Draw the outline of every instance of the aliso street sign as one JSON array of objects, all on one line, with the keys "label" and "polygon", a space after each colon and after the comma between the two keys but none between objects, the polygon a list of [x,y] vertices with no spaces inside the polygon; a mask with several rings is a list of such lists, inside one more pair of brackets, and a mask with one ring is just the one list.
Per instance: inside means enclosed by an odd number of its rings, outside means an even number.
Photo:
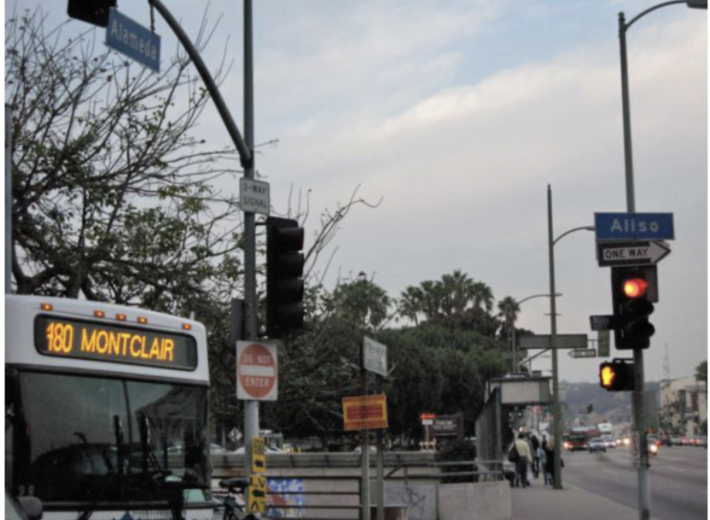
[{"label": "aliso street sign", "polygon": [[672,252],[669,245],[663,242],[649,241],[643,241],[639,242],[597,242],[597,259],[600,267],[613,266],[636,265],[649,265],[658,263]]}]

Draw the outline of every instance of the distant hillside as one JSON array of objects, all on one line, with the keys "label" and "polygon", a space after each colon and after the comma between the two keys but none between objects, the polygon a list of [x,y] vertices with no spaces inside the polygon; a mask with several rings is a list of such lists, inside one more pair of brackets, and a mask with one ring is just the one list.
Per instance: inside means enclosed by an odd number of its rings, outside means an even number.
[{"label": "distant hillside", "polygon": [[[562,400],[566,406],[566,412],[565,416],[566,422],[572,422],[576,419],[581,424],[595,424],[601,422],[611,422],[615,424],[630,423],[632,418],[631,392],[608,392],[600,387],[598,383],[574,383],[564,381],[560,383]],[[660,387],[659,382],[647,382],[645,386],[646,391],[658,392]],[[590,404],[594,410],[587,415],[587,409]]]}]

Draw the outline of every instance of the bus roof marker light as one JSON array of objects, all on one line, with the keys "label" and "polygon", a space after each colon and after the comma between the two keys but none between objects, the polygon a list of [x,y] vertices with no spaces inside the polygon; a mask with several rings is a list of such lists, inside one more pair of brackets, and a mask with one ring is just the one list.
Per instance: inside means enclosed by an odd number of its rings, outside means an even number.
[{"label": "bus roof marker light", "polygon": [[120,313],[116,314],[116,319],[119,321],[126,321],[127,319],[127,318],[126,314],[125,314]]},{"label": "bus roof marker light", "polygon": [[183,329],[187,331],[193,330],[192,329],[192,325],[188,323],[183,323],[182,326]]},{"label": "bus roof marker light", "polygon": [[105,316],[105,312],[100,310],[94,310],[94,316],[98,318],[104,318]]},{"label": "bus roof marker light", "polygon": [[49,303],[41,303],[40,306],[42,310],[47,311],[52,311],[53,309],[53,305]]},{"label": "bus roof marker light", "polygon": [[144,325],[148,323],[148,321],[146,317],[140,316],[137,318],[137,322]]}]

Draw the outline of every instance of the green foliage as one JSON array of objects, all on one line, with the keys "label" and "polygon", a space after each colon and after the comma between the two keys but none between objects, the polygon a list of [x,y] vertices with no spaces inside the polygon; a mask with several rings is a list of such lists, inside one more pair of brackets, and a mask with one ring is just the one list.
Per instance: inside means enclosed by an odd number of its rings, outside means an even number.
[{"label": "green foliage", "polygon": [[[476,456],[476,449],[474,443],[468,440],[455,440],[447,443],[437,454],[436,458],[438,462],[455,462],[459,461],[468,462],[475,460]],[[470,464],[460,465],[449,465],[441,467],[441,472],[446,473],[463,472],[476,470],[477,466]],[[474,475],[469,476],[451,476],[442,478],[442,483],[452,483],[475,482],[479,479]]]}]

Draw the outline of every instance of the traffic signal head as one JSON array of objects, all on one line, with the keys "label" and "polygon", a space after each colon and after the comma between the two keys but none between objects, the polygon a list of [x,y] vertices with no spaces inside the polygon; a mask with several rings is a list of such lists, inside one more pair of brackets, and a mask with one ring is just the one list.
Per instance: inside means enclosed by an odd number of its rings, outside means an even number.
[{"label": "traffic signal head", "polygon": [[117,0],[69,0],[67,11],[69,17],[81,20],[102,27],[107,27],[109,18],[110,8],[115,8],[117,4]]},{"label": "traffic signal head", "polygon": [[656,265],[647,267],[612,267],[612,293],[614,317],[615,342],[617,349],[644,349],[650,347],[650,337],[656,332],[654,327],[647,318],[655,311],[652,301],[657,301]]},{"label": "traffic signal head", "polygon": [[634,388],[634,365],[626,360],[620,359],[615,359],[610,362],[605,362],[600,365],[599,374],[600,386],[608,391],[632,391]]},{"label": "traffic signal head", "polygon": [[269,217],[266,222],[267,234],[267,255],[266,266],[267,286],[266,305],[267,335],[271,338],[280,338],[289,332],[294,332],[303,328],[304,316],[303,300],[304,292],[304,283],[303,279],[304,257],[302,253],[304,236],[304,229],[298,225],[297,220]]}]

